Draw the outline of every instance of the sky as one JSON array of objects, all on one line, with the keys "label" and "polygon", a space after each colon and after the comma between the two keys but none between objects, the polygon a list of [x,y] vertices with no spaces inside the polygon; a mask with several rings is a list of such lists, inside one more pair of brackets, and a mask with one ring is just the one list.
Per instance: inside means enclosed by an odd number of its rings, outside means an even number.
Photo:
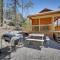
[{"label": "sky", "polygon": [[[35,14],[39,12],[45,8],[46,8],[54,10],[58,10],[58,8],[60,4],[60,0],[32,0],[33,4],[33,8],[30,8],[29,13],[30,14]],[[28,0],[23,0],[26,2]],[[25,12],[25,14],[26,14],[26,13]]]},{"label": "sky", "polygon": [[[30,10],[26,10],[25,8],[24,12],[23,10],[24,16],[31,14],[35,14],[39,12],[45,8],[51,9],[54,10],[58,10],[58,8],[60,5],[60,0],[31,0],[33,3],[33,7],[31,8],[28,9]],[[18,7],[17,12],[21,13],[23,11],[21,10],[23,9],[19,8]],[[24,3],[27,3],[29,1],[27,0],[23,0]],[[5,0],[5,4],[6,3],[8,2]],[[19,4],[21,2],[20,0]]]},{"label": "sky", "polygon": [[48,8],[54,10],[58,9],[58,7],[60,4],[60,0],[32,0],[35,5],[32,10],[33,12],[31,13],[33,13],[37,12],[35,13],[39,12],[45,8]]}]

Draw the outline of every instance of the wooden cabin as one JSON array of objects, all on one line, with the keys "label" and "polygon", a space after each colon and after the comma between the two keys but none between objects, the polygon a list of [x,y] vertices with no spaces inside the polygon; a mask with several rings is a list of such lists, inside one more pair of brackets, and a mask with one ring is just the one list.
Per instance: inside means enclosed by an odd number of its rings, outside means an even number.
[{"label": "wooden cabin", "polygon": [[30,30],[31,32],[35,32],[36,34],[36,32],[40,33],[38,32],[44,33],[48,33],[60,31],[60,10],[55,11],[50,9],[44,8],[43,10],[38,13],[33,15],[29,15],[28,17],[31,24],[30,25]]}]

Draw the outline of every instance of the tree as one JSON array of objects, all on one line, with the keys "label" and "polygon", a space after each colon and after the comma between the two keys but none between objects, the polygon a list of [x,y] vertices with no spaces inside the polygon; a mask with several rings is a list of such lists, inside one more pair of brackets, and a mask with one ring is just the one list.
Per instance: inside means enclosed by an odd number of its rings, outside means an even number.
[{"label": "tree", "polygon": [[[10,19],[11,17],[11,20],[13,20],[17,26],[17,19],[16,14],[17,16],[17,10],[16,12],[17,8],[20,8],[18,7],[22,8],[22,15],[23,17],[23,11],[24,9],[28,10],[30,10],[28,9],[33,7],[33,4],[31,0],[28,0],[27,4],[26,2],[25,4],[23,0],[20,0],[22,2],[19,2],[19,0],[14,0],[10,0],[9,4],[8,2],[8,7],[9,5],[7,12],[8,10],[8,15]],[[24,18],[22,18],[21,21],[22,22],[24,22]],[[20,24],[21,24],[21,23],[20,22]],[[7,0],[7,1],[8,1],[8,0]]]},{"label": "tree", "polygon": [[0,23],[2,27],[3,24],[3,0],[0,0]]},{"label": "tree", "polygon": [[16,20],[17,22],[16,16],[17,10],[16,12],[17,5],[18,4],[16,4],[18,0],[6,0],[9,2],[5,5],[7,5],[6,8],[7,6],[6,15],[9,21],[9,18],[12,22],[13,20],[16,26]]},{"label": "tree", "polygon": [[31,7],[32,8],[34,4],[31,0],[29,0],[24,7],[27,11],[29,15],[29,11]]},{"label": "tree", "polygon": [[[23,15],[23,10],[26,9],[28,11],[29,11],[29,9],[33,7],[34,4],[33,3],[31,0],[28,0],[27,4],[26,2],[25,4],[23,0],[21,0],[21,3],[17,2],[19,7],[23,8],[22,9],[22,17]],[[28,12],[28,13],[29,13],[30,12]]]},{"label": "tree", "polygon": [[[11,12],[10,13],[13,13],[11,15],[14,15],[12,16],[13,18],[12,19],[15,20],[15,23],[16,23],[16,2],[17,2],[17,0],[11,0],[11,3],[10,3],[10,10]],[[14,16],[14,17],[13,16]]]}]

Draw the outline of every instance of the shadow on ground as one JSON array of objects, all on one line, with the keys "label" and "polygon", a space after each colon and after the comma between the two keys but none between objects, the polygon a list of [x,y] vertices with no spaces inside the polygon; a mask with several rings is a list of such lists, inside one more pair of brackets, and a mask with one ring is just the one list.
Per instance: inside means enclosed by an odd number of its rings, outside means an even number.
[{"label": "shadow on ground", "polygon": [[10,60],[11,58],[11,53],[14,51],[11,52],[9,47],[4,47],[6,48],[2,48],[0,54],[0,60]]},{"label": "shadow on ground", "polygon": [[[46,48],[50,48],[60,50],[60,44],[53,40],[50,40],[48,41],[44,43],[43,42],[43,46]],[[31,48],[39,50],[40,50],[42,49],[38,46],[30,45],[26,45],[25,47]]]},{"label": "shadow on ground", "polygon": [[51,48],[60,50],[60,44],[53,40],[51,40],[45,44],[44,45],[45,48],[49,48],[47,47]]},{"label": "shadow on ground", "polygon": [[23,47],[26,47],[34,49],[40,50],[42,49],[38,46],[30,45],[26,45]]}]

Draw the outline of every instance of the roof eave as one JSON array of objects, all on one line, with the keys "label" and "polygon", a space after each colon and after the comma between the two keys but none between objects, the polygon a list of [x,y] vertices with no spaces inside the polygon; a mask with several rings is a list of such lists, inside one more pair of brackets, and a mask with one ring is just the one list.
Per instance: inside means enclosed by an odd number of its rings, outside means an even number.
[{"label": "roof eave", "polygon": [[27,16],[28,18],[38,15],[46,14],[53,13],[59,12],[60,14],[60,10],[56,10],[58,11],[51,11],[40,13],[34,14],[36,15],[31,15]]}]

